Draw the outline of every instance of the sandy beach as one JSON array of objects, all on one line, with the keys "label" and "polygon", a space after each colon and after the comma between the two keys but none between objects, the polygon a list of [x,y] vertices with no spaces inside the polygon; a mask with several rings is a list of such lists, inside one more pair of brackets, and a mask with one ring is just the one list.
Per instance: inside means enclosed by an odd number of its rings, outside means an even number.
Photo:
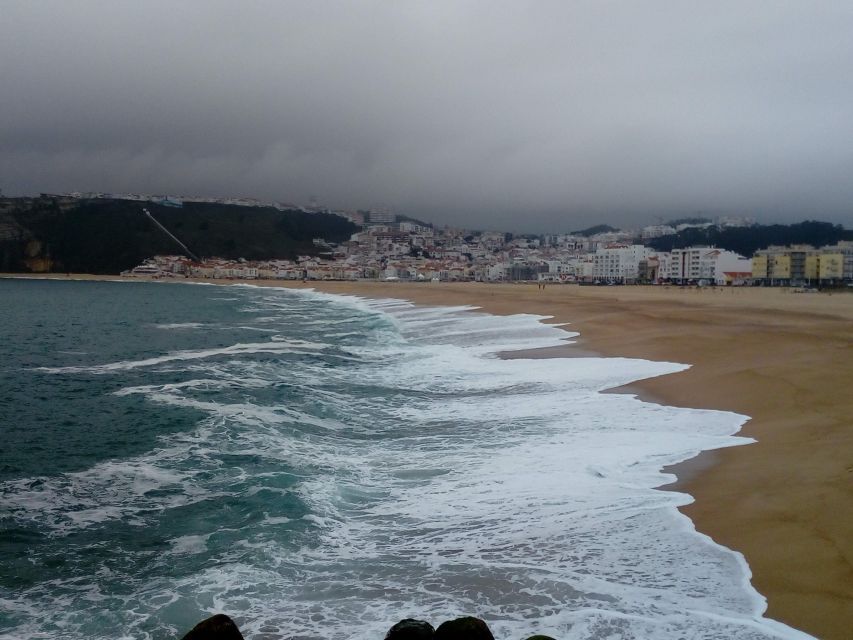
[{"label": "sandy beach", "polygon": [[550,285],[543,291],[531,284],[335,282],[284,283],[257,280],[251,284],[287,286],[363,296],[401,298],[428,305],[473,305],[493,314],[529,313],[548,316],[581,334],[574,344],[536,355],[584,355],[591,353],[687,363],[693,366],[685,372],[642,381],[618,390],[670,405],[728,410],[751,416],[741,434],[758,440],[755,444],[711,452],[671,469],[680,478],[674,487],[695,497],[695,502],[684,509],[698,529],[724,545],[743,553],[752,569],[754,586],[768,599],[768,616],[824,639],[847,639],[853,626],[853,392],[853,293],[796,294],[783,289],[689,289],[674,287],[589,287]]},{"label": "sandy beach", "polygon": [[752,417],[740,434],[757,439],[756,444],[709,452],[672,470],[680,477],[674,488],[695,496],[696,502],[683,510],[702,532],[745,555],[752,570],[754,586],[768,599],[768,616],[825,639],[849,639],[853,621],[853,392],[853,294],[796,294],[784,289],[683,289],[676,287],[588,287],[552,285],[540,291],[535,284],[364,283],[310,283],[306,285],[329,292],[409,299],[422,304],[472,304],[494,314],[529,313],[548,315],[581,334],[575,346],[565,348],[565,355],[575,351],[681,362],[694,365],[683,373],[642,381],[622,390],[670,405],[729,410]]}]

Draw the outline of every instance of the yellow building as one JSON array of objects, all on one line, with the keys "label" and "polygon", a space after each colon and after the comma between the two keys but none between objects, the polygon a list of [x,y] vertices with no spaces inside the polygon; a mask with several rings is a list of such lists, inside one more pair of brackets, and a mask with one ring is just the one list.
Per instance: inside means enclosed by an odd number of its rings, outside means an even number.
[{"label": "yellow building", "polygon": [[819,271],[820,255],[816,253],[806,256],[805,267],[805,276],[807,280],[817,280],[819,276]]},{"label": "yellow building", "polygon": [[839,284],[845,280],[849,281],[853,280],[853,243],[844,243],[816,249],[808,245],[798,245],[787,247],[773,246],[757,251],[752,260],[752,278],[765,284],[801,286],[808,283]]},{"label": "yellow building", "polygon": [[768,254],[755,254],[752,259],[752,277],[755,279],[760,279],[762,280],[768,278]]},{"label": "yellow building", "polygon": [[769,275],[770,279],[788,280],[791,278],[791,254],[782,254],[780,255],[772,255],[769,259]]},{"label": "yellow building", "polygon": [[839,280],[843,278],[844,255],[840,253],[822,253],[819,257],[818,271],[820,280]]},{"label": "yellow building", "polygon": [[756,252],[752,260],[753,279],[762,281],[766,284],[777,285],[788,284],[792,278],[800,277],[800,273],[805,254],[798,250],[795,254],[789,247],[772,246]]}]

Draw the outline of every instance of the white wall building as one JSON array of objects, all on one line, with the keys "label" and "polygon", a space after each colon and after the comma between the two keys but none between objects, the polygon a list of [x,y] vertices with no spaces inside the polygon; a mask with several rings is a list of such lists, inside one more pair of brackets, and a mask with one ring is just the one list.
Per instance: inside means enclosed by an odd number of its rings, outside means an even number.
[{"label": "white wall building", "polygon": [[681,283],[699,283],[703,281],[708,284],[719,284],[723,285],[727,283],[726,273],[751,272],[751,261],[733,252],[712,247],[689,247],[672,250],[669,266],[669,279]]},{"label": "white wall building", "polygon": [[669,235],[674,235],[676,232],[675,228],[669,225],[652,225],[644,227],[641,231],[641,237],[644,239],[649,239],[661,237]]},{"label": "white wall building", "polygon": [[610,245],[599,249],[593,256],[593,263],[592,276],[596,280],[622,282],[636,280],[638,276],[640,261],[649,257],[653,250],[643,245]]}]

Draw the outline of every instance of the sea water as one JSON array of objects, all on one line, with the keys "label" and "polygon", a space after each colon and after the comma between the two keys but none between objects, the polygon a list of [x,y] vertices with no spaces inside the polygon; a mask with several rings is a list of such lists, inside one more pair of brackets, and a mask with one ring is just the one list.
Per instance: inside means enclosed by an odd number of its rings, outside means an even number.
[{"label": "sea water", "polygon": [[746,443],[734,435],[746,418],[726,412],[672,408],[601,391],[636,380],[681,371],[686,365],[620,358],[500,359],[500,352],[560,345],[573,335],[532,315],[490,316],[466,307],[422,308],[400,300],[368,300],[309,292],[242,286],[0,280],[0,638],[174,638],[213,612],[227,612],[249,638],[380,638],[395,621],[410,616],[437,623],[463,614],[485,618],[498,638],[520,639],[539,631],[562,639],[801,638],[805,635],[762,617],[766,602],[751,588],[749,569],[741,556],[701,535],[676,508],[691,501],[688,495],[655,489],[670,480],[660,469],[704,450]]}]

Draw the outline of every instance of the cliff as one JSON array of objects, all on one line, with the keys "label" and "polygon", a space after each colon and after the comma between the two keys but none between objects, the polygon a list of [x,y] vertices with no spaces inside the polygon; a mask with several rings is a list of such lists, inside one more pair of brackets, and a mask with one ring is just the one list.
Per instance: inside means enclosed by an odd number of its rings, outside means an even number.
[{"label": "cliff", "polygon": [[358,229],[354,224],[339,216],[295,210],[283,211],[270,207],[253,207],[208,203],[186,203],[180,208],[127,200],[76,200],[69,198],[48,196],[36,198],[7,198],[0,200],[0,272],[73,272],[109,274],[131,268],[152,255],[181,253],[178,246],[141,213],[143,206],[193,251],[200,256],[255,260],[278,258],[293,258],[297,255],[316,255],[320,249],[313,244],[313,239],[322,238],[329,242],[342,242]]}]

